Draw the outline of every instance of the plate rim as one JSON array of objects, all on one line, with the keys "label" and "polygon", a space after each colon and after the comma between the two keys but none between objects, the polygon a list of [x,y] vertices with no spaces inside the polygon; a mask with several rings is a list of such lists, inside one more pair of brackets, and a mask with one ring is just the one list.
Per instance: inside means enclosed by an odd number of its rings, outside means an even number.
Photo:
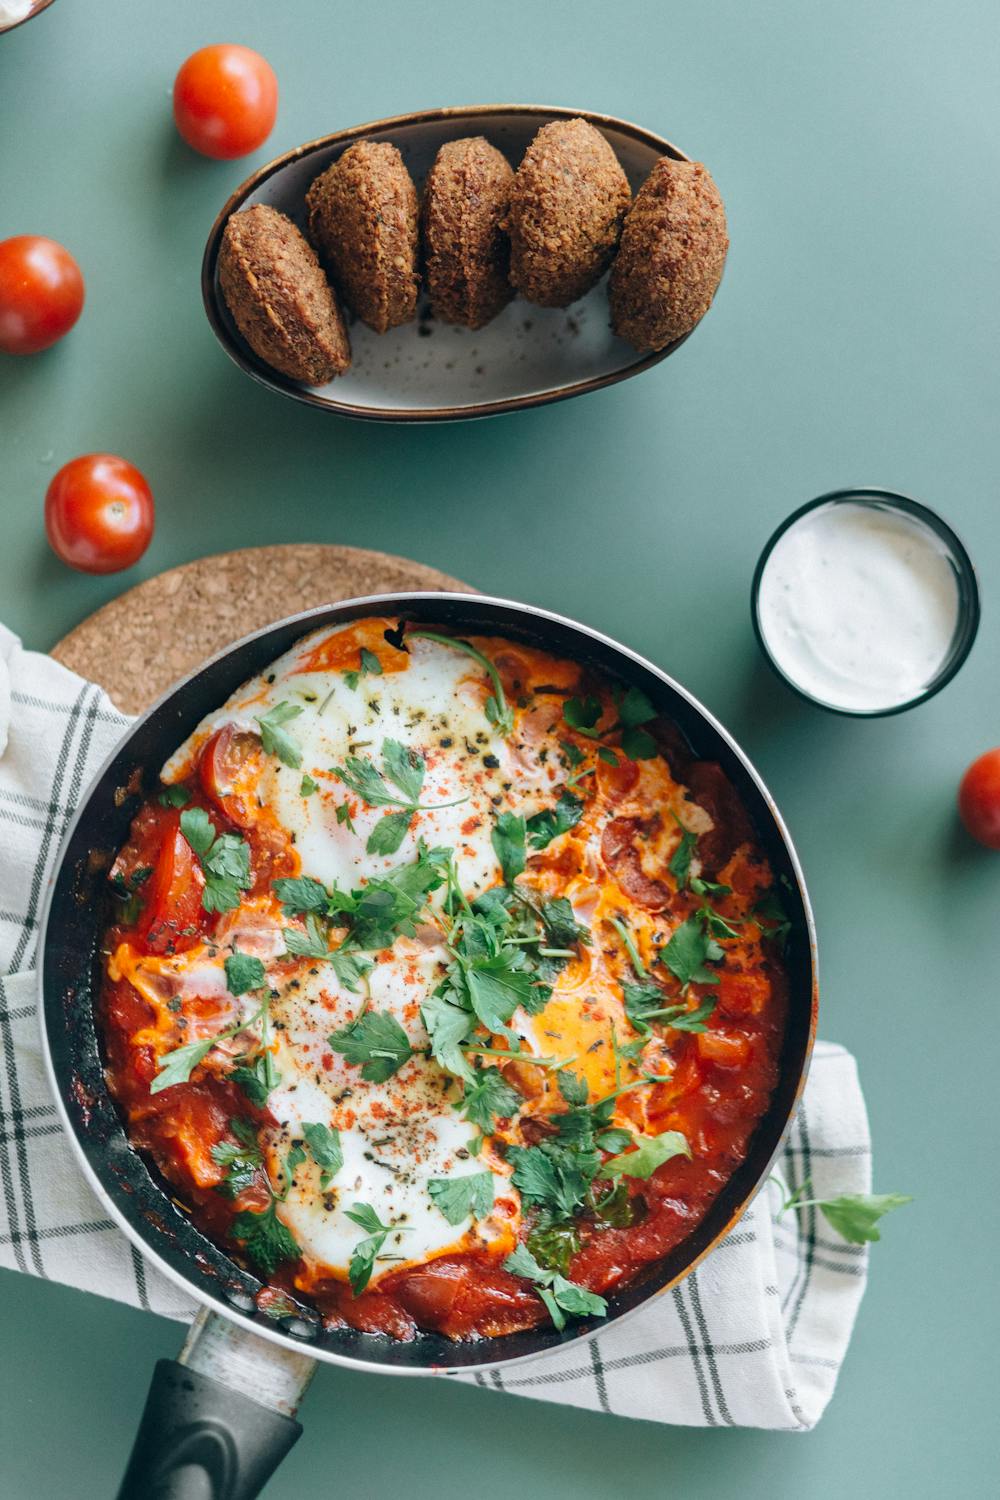
[{"label": "plate rim", "polygon": [[418,408],[376,407],[339,400],[287,379],[236,344],[222,313],[221,296],[216,287],[216,269],[223,231],[229,218],[240,209],[248,197],[278,172],[319,149],[342,143],[346,145],[404,126],[436,124],[453,119],[476,120],[506,114],[550,120],[582,118],[597,128],[609,128],[680,162],[693,160],[665,136],[613,115],[565,106],[500,103],[433,107],[378,119],[320,136],[277,156],[256,170],[232,192],[211,226],[202,259],[201,284],[203,305],[215,337],[231,361],[262,386],[289,399],[355,419],[396,423],[450,422],[482,418],[547,405],[603,389],[648,370],[675,352],[692,335],[693,329],[661,350],[638,356],[622,369],[533,393],[461,406],[437,406]]}]

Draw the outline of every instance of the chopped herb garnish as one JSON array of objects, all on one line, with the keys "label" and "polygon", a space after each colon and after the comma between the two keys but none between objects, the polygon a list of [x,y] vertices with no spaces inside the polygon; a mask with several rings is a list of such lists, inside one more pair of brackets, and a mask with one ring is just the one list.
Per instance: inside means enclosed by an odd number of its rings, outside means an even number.
[{"label": "chopped herb garnish", "polygon": [[492,845],[499,861],[505,884],[512,885],[517,877],[524,871],[526,861],[525,844],[526,831],[524,817],[508,812],[502,812],[497,816],[491,835]]},{"label": "chopped herb garnish", "polygon": [[[416,812],[454,806],[468,800],[469,795],[423,810],[419,801],[426,768],[423,756],[415,750],[404,746],[394,739],[388,738],[383,741],[381,772],[368,756],[348,756],[343,767],[335,770],[333,774],[352,792],[372,807],[393,807],[401,809],[380,819],[372,830],[366,845],[367,852],[382,855],[395,853],[401,845]],[[389,791],[390,784],[396,788],[396,792]]]},{"label": "chopped herb garnish", "polygon": [[132,927],[137,921],[145,905],[138,891],[152,873],[152,868],[147,866],[136,869],[127,879],[120,872],[111,877],[111,884],[114,893],[121,903],[119,919],[123,926]]},{"label": "chopped herb garnish", "polygon": [[190,799],[190,792],[182,784],[172,784],[164,787],[159,793],[157,799],[161,806],[172,808],[180,808],[186,806]]},{"label": "chopped herb garnish", "polygon": [[563,706],[563,718],[568,725],[579,733],[589,738],[596,738],[599,733],[597,726],[603,711],[602,703],[597,697],[589,696],[583,699],[575,698],[567,699]]},{"label": "chopped herb garnish", "polygon": [[345,671],[343,675],[346,684],[352,691],[356,689],[361,679],[366,676],[381,676],[383,671],[382,665],[377,655],[365,646],[360,648],[360,664],[358,669]]},{"label": "chopped herb garnish", "polygon": [[243,1190],[251,1185],[263,1169],[263,1163],[257,1140],[256,1130],[250,1122],[236,1118],[229,1121],[230,1129],[236,1137],[236,1141],[220,1141],[210,1149],[213,1162],[225,1169],[225,1178],[217,1186],[217,1191],[234,1200]]},{"label": "chopped herb garnish", "polygon": [[708,961],[717,961],[724,956],[723,950],[711,936],[702,914],[698,912],[689,917],[674,931],[665,947],[660,952],[658,958],[680,982],[683,990],[692,983],[715,984],[720,983],[718,974],[706,966]]},{"label": "chopped herb garnish", "polygon": [[690,876],[690,868],[692,856],[698,841],[698,835],[681,826],[681,834],[680,841],[669,862],[668,869],[675,878],[678,890],[683,890],[688,883]]},{"label": "chopped herb garnish", "polygon": [[235,1216],[230,1227],[231,1236],[242,1244],[245,1252],[265,1275],[272,1275],[281,1262],[298,1259],[301,1253],[300,1248],[294,1237],[277,1215],[276,1209],[277,1201],[273,1196],[269,1206],[261,1212],[243,1211]]},{"label": "chopped herb garnish", "polygon": [[621,939],[634,972],[641,978],[646,978],[648,972],[641,959],[635,942],[623,920],[610,916],[609,921]]},{"label": "chopped herb garnish", "polygon": [[655,1136],[638,1139],[635,1149],[610,1157],[599,1170],[598,1176],[603,1179],[612,1179],[622,1176],[645,1180],[649,1178],[660,1165],[678,1155],[691,1156],[691,1149],[686,1137],[680,1131],[667,1131]]},{"label": "chopped herb garnish", "polygon": [[414,1054],[406,1033],[391,1014],[367,1009],[354,1023],[330,1035],[328,1040],[331,1047],[343,1055],[348,1063],[361,1066],[361,1077],[369,1082],[382,1083],[397,1072]]},{"label": "chopped herb garnish", "polygon": [[540,811],[527,819],[526,828],[531,847],[536,850],[542,850],[557,837],[570,830],[579,822],[583,812],[584,803],[571,792],[563,790],[553,808]]},{"label": "chopped herb garnish", "polygon": [[321,1123],[305,1123],[302,1127],[303,1136],[314,1161],[321,1168],[320,1187],[324,1192],[343,1165],[343,1154],[339,1131]]},{"label": "chopped herb garnish", "polygon": [[712,996],[705,999],[695,1009],[689,1010],[685,1004],[664,1004],[667,998],[664,992],[653,984],[639,985],[624,983],[622,987],[626,1015],[633,1027],[642,1034],[648,1035],[652,1021],[660,1021],[676,1030],[691,1032],[703,1032],[707,1029],[705,1023],[716,1007],[716,997]]},{"label": "chopped herb garnish", "polygon": [[470,1080],[466,1082],[461,1107],[464,1117],[479,1128],[484,1135],[493,1134],[497,1118],[509,1118],[516,1114],[523,1101],[522,1095],[507,1083],[500,1069],[494,1066],[487,1066],[472,1072]]},{"label": "chopped herb garnish", "polygon": [[281,1081],[271,1051],[263,1050],[252,1062],[239,1064],[228,1073],[229,1079],[238,1085],[251,1103],[260,1108],[265,1106],[270,1093]]},{"label": "chopped herb garnish", "polygon": [[605,1299],[568,1280],[560,1272],[544,1268],[525,1245],[520,1245],[504,1262],[504,1270],[535,1283],[539,1296],[545,1305],[556,1328],[561,1331],[565,1326],[567,1313],[572,1316],[604,1316],[608,1310]]},{"label": "chopped herb garnish", "polygon": [[181,811],[179,823],[182,834],[198,858],[205,880],[201,904],[207,912],[233,910],[239,906],[242,891],[248,889],[251,883],[249,845],[235,833],[216,836],[216,830],[204,809],[195,807]]},{"label": "chopped herb garnish", "polygon": [[304,774],[301,780],[300,787],[300,795],[304,798],[315,794],[319,789],[318,783],[308,774]]},{"label": "chopped herb garnish", "polygon": [[303,711],[302,705],[295,705],[282,701],[264,715],[257,717],[261,740],[265,753],[272,754],[294,770],[301,766],[302,752],[298,743],[282,726],[298,717]]},{"label": "chopped herb garnish", "polygon": [[407,638],[422,638],[462,651],[478,662],[488,674],[493,687],[493,695],[487,698],[485,706],[486,717],[500,735],[505,737],[513,732],[514,718],[512,709],[508,706],[500,676],[494,664],[481,652],[467,641],[420,629],[412,629],[407,632]]},{"label": "chopped herb garnish", "polygon": [[349,1267],[349,1277],[354,1297],[360,1296],[370,1281],[375,1262],[389,1234],[395,1232],[406,1232],[405,1226],[395,1226],[383,1224],[372,1206],[364,1203],[355,1203],[351,1209],[345,1211],[346,1216],[367,1232],[367,1237],[358,1242],[353,1251]]},{"label": "chopped herb garnish", "polygon": [[484,1172],[448,1179],[432,1179],[427,1183],[430,1196],[449,1224],[456,1226],[468,1218],[481,1219],[486,1217],[493,1205],[494,1199],[494,1178],[491,1172]]},{"label": "chopped herb garnish", "polygon": [[232,953],[225,958],[224,965],[227,987],[232,994],[237,997],[260,988],[264,985],[266,978],[265,967],[260,959],[234,949]]}]

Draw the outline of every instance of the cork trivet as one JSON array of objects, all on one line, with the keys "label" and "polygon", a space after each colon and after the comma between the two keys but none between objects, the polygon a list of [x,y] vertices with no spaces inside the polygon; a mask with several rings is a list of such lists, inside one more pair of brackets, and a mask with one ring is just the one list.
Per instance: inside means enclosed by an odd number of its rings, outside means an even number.
[{"label": "cork trivet", "polygon": [[134,587],[87,618],[54,647],[51,654],[64,665],[102,686],[122,712],[137,714],[202,661],[246,634],[299,611],[367,594],[418,591],[472,591],[469,586],[421,563],[375,551],[325,544],[289,544],[246,549],[199,559],[165,572]]}]

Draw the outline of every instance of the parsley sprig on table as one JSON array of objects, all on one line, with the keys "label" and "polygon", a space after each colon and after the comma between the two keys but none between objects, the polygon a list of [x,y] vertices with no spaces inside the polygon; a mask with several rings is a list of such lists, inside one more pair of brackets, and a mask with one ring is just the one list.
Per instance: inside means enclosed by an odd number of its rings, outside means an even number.
[{"label": "parsley sprig on table", "polygon": [[249,845],[236,834],[217,835],[215,827],[204,809],[196,807],[181,811],[179,822],[181,832],[198,859],[205,881],[202,897],[202,907],[209,912],[224,912],[239,907],[242,892],[250,887],[251,882]]},{"label": "parsley sprig on table", "polygon": [[777,1218],[789,1211],[812,1207],[817,1207],[836,1232],[849,1243],[860,1244],[879,1241],[881,1236],[877,1223],[888,1213],[913,1201],[912,1195],[897,1194],[844,1194],[831,1198],[808,1197],[812,1183],[808,1178],[793,1192],[776,1171],[770,1175],[782,1191],[783,1201],[777,1212]]},{"label": "parsley sprig on table", "polygon": [[459,805],[469,799],[469,795],[425,808],[419,801],[426,770],[423,755],[391,738],[383,740],[381,771],[368,756],[348,756],[343,767],[334,769],[333,774],[353,793],[373,808],[392,807],[400,809],[379,819],[368,838],[366,848],[369,853],[384,855],[395,853],[399,849],[416,813]]}]

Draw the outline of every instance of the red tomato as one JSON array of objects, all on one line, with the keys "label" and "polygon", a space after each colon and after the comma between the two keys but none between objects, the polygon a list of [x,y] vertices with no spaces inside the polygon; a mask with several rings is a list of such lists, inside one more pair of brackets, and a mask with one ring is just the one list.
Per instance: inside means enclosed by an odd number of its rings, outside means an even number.
[{"label": "red tomato", "polygon": [[255,753],[259,744],[256,737],[229,724],[218,731],[204,744],[199,763],[199,779],[206,794],[220,809],[231,822],[240,827],[248,827],[253,819],[244,799],[234,791],[234,784],[247,758]]},{"label": "red tomato", "polygon": [[204,879],[194,853],[176,825],[166,833],[154,870],[144,892],[146,900],[144,915],[146,924],[145,945],[151,952],[180,951],[195,941],[205,915],[201,901]]},{"label": "red tomato", "polygon": [[0,241],[0,350],[8,354],[21,355],[36,353],[49,347],[63,337],[75,324],[83,307],[85,292],[83,277],[76,261],[65,248],[53,240],[38,236],[22,235]]},{"label": "red tomato", "polygon": [[255,51],[239,45],[213,45],[198,50],[184,62],[175,79],[173,99],[175,124],[186,142],[204,155],[219,159],[236,159],[258,148],[271,132],[276,118],[278,91],[276,76],[267,61]]},{"label": "red tomato", "polygon": [[986,752],[970,765],[962,779],[958,795],[958,807],[963,824],[972,837],[989,848],[1000,849],[1000,746]]},{"label": "red tomato", "polygon": [[50,544],[58,556],[70,566],[88,573],[110,573],[126,568],[137,562],[148,546],[154,527],[154,500],[148,485],[140,471],[120,457],[108,454],[78,456],[60,469],[51,481],[45,498],[45,527]]}]

